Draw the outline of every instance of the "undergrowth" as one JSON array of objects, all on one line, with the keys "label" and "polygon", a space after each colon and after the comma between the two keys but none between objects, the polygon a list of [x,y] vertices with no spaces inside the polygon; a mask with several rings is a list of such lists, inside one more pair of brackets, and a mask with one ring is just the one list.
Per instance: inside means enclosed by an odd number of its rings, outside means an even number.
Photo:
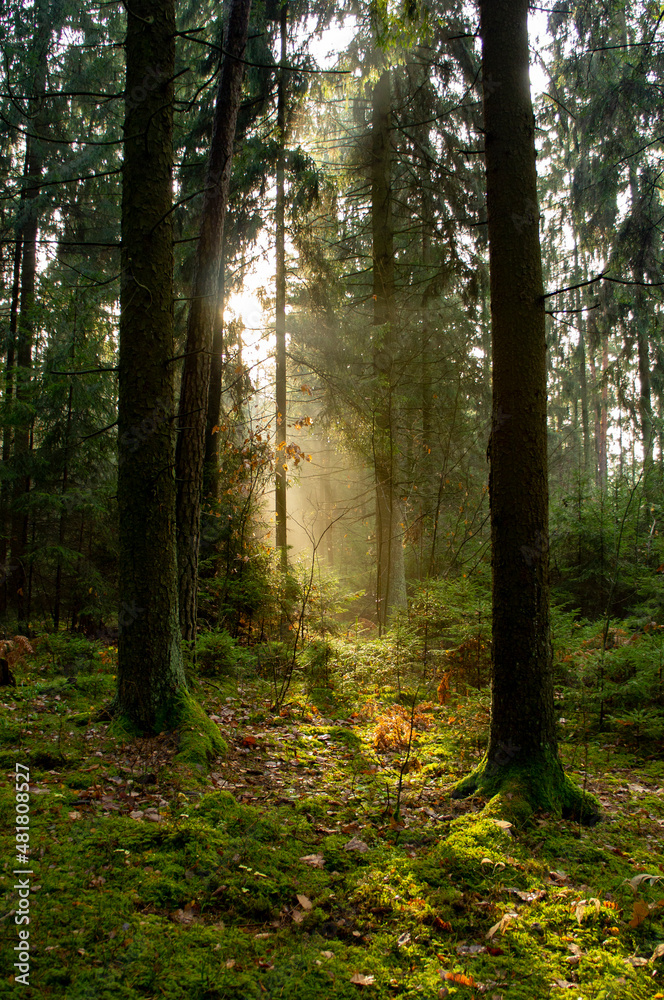
[{"label": "undergrowth", "polygon": [[[399,640],[328,634],[298,666],[288,701],[273,711],[271,683],[245,649],[238,658],[228,637],[218,640],[223,662],[216,670],[211,639],[203,675],[193,688],[229,748],[209,766],[185,757],[175,733],[131,742],[112,735],[100,712],[114,692],[115,648],[77,641],[69,654],[63,637],[37,643],[35,655],[13,666],[17,687],[1,689],[0,761],[8,778],[0,793],[2,816],[14,816],[14,763],[30,768],[31,960],[30,987],[13,982],[11,972],[17,940],[14,827],[4,823],[2,838],[4,907],[0,996],[82,999],[259,998],[443,997],[527,1000],[567,994],[587,1000],[643,1000],[664,994],[663,766],[655,736],[626,739],[625,727],[602,731],[587,723],[594,709],[574,697],[576,680],[561,655],[558,691],[562,756],[569,775],[602,801],[603,821],[592,830],[539,813],[520,829],[482,811],[486,800],[454,801],[449,790],[480,761],[486,745],[488,696],[469,676],[453,678],[442,705],[436,693],[441,664],[434,666],[423,643],[406,651],[403,628]],[[458,651],[469,636],[446,633],[438,649]],[[399,678],[389,668],[398,650]]]}]

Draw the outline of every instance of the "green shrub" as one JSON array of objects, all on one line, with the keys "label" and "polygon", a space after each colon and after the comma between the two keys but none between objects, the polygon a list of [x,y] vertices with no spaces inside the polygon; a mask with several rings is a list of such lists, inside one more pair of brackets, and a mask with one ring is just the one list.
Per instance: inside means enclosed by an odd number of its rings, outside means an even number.
[{"label": "green shrub", "polygon": [[200,673],[207,677],[234,675],[239,671],[245,672],[254,669],[254,658],[249,651],[239,646],[237,642],[227,631],[222,629],[203,632],[196,639],[196,662]]}]

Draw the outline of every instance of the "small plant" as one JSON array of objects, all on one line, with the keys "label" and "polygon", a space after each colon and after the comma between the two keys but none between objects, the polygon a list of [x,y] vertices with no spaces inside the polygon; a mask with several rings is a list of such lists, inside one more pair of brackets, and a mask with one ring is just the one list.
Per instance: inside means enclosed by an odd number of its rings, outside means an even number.
[{"label": "small plant", "polygon": [[239,669],[246,671],[254,666],[254,658],[247,650],[240,647],[235,639],[224,629],[204,632],[197,637],[195,651],[196,662],[200,674],[207,677],[232,676],[236,674]]}]

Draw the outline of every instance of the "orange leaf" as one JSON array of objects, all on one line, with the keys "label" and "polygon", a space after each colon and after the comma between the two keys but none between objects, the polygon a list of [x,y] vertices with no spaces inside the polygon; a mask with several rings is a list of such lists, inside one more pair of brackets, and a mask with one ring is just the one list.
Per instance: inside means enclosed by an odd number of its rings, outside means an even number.
[{"label": "orange leaf", "polygon": [[636,928],[650,915],[650,907],[643,901],[638,900],[634,903],[633,910],[633,916],[629,923],[629,928]]},{"label": "orange leaf", "polygon": [[476,985],[472,977],[473,976],[466,976],[460,973],[445,972],[444,977],[445,980],[460,985],[473,987]]}]

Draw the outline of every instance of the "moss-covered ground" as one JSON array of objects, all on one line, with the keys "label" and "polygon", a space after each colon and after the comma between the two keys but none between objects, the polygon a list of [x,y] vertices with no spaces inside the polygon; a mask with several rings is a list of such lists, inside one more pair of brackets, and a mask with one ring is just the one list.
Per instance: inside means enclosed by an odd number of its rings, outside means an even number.
[{"label": "moss-covered ground", "polygon": [[[482,813],[483,799],[452,800],[449,790],[482,756],[486,731],[486,695],[473,693],[444,705],[418,705],[410,750],[407,741],[409,711],[385,685],[357,694],[293,684],[290,703],[273,713],[268,683],[255,677],[240,684],[225,677],[193,689],[229,748],[207,768],[192,761],[173,734],[123,742],[98,712],[113,697],[115,650],[82,645],[70,670],[65,647],[57,664],[44,645],[33,658],[15,668],[17,687],[0,689],[0,734],[3,897],[0,996],[81,1000],[243,1000],[441,997],[537,1000],[554,996],[590,1000],[650,1000],[664,994],[664,768],[660,746],[627,749],[606,736],[584,741],[578,730],[561,748],[568,774],[602,801],[603,821],[591,828],[537,813],[521,829]],[[30,770],[30,986],[15,982],[12,970],[18,944],[15,827],[15,763]],[[560,734],[575,730],[571,717]]]}]

